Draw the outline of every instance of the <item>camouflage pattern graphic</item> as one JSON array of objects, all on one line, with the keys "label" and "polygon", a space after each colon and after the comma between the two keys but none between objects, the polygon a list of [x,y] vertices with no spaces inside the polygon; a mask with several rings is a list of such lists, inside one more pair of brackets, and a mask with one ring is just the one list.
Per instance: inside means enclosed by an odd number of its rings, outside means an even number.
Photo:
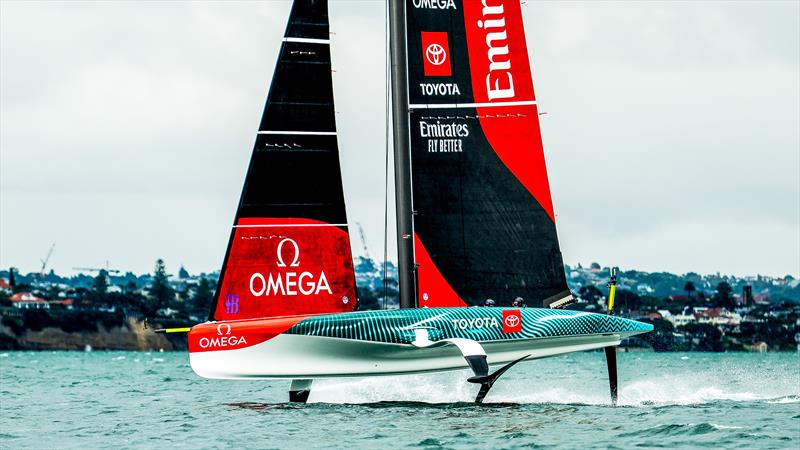
[{"label": "camouflage pattern graphic", "polygon": [[[316,316],[303,320],[287,330],[286,334],[327,337],[409,345],[415,338],[414,329],[429,328],[429,338],[433,341],[448,338],[464,338],[481,342],[608,334],[625,334],[652,331],[652,325],[614,316],[568,310],[529,308],[524,309],[504,308],[432,308],[357,312]],[[509,326],[504,326],[504,317],[512,316],[521,319],[521,332],[504,332]]]}]

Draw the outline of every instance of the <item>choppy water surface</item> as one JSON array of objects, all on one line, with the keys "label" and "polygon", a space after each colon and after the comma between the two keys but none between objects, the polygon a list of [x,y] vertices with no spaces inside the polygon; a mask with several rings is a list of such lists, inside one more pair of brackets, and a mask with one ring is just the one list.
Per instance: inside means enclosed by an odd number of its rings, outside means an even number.
[{"label": "choppy water surface", "polygon": [[465,382],[467,371],[412,376],[316,381],[308,405],[286,404],[288,381],[209,381],[193,375],[185,353],[94,352],[90,353],[46,352],[0,352],[0,448],[215,448],[386,448],[419,447],[426,448],[609,447],[622,448],[645,447],[695,448],[699,447],[800,448],[800,357],[796,354],[620,354],[620,407],[609,407],[603,353],[584,353],[520,364],[501,378],[487,398],[487,404],[480,406],[469,403],[478,388]]}]

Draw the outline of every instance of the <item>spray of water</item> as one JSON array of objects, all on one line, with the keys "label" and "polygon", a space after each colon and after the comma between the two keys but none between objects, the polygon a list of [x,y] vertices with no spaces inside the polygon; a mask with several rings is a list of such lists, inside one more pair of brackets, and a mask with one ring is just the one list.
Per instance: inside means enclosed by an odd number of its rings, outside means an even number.
[{"label": "spray of water", "polygon": [[[700,356],[689,357],[678,355],[648,355],[643,362],[642,357],[630,355],[621,371],[620,406],[679,405],[698,404],[719,401],[758,401],[788,403],[800,402],[800,371],[791,365],[778,367],[762,360],[760,364],[745,360],[722,364],[709,364]],[[486,403],[536,403],[609,405],[609,394],[603,361],[590,353],[546,362],[540,361],[527,363],[500,379],[486,399]],[[479,387],[466,382],[471,373],[465,370],[433,374],[316,381],[309,401],[331,403],[416,402],[441,403],[472,402]]]}]

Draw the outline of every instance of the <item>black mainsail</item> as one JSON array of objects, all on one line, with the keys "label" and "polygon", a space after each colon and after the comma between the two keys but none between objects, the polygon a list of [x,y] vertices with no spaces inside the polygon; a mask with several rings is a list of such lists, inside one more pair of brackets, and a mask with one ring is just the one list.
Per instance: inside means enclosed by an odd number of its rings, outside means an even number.
[{"label": "black mainsail", "polygon": [[353,311],[356,306],[355,282],[345,208],[337,141],[331,67],[327,0],[294,1],[256,139],[221,273],[211,320],[227,320],[300,314]]},{"label": "black mainsail", "polygon": [[520,296],[531,306],[557,306],[570,300],[558,240],[539,127],[538,113],[529,64],[519,0],[405,0],[408,77],[408,128],[394,130],[398,133],[409,133],[410,147],[414,252],[417,307],[478,305],[491,296],[500,305],[507,305]]}]

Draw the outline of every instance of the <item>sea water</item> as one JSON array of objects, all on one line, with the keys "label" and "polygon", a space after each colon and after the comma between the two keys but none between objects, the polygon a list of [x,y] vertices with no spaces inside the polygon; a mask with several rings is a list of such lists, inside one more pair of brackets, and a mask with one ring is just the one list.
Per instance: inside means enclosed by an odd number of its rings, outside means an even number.
[{"label": "sea water", "polygon": [[794,353],[774,354],[619,353],[620,399],[618,407],[610,406],[603,353],[591,352],[520,363],[497,382],[483,406],[470,403],[478,388],[466,382],[467,370],[423,375],[315,381],[308,405],[287,404],[288,380],[229,381],[200,379],[190,370],[186,353],[90,352],[0,352],[0,448],[392,448],[630,448],[653,447],[682,448],[800,448],[800,356]]}]

